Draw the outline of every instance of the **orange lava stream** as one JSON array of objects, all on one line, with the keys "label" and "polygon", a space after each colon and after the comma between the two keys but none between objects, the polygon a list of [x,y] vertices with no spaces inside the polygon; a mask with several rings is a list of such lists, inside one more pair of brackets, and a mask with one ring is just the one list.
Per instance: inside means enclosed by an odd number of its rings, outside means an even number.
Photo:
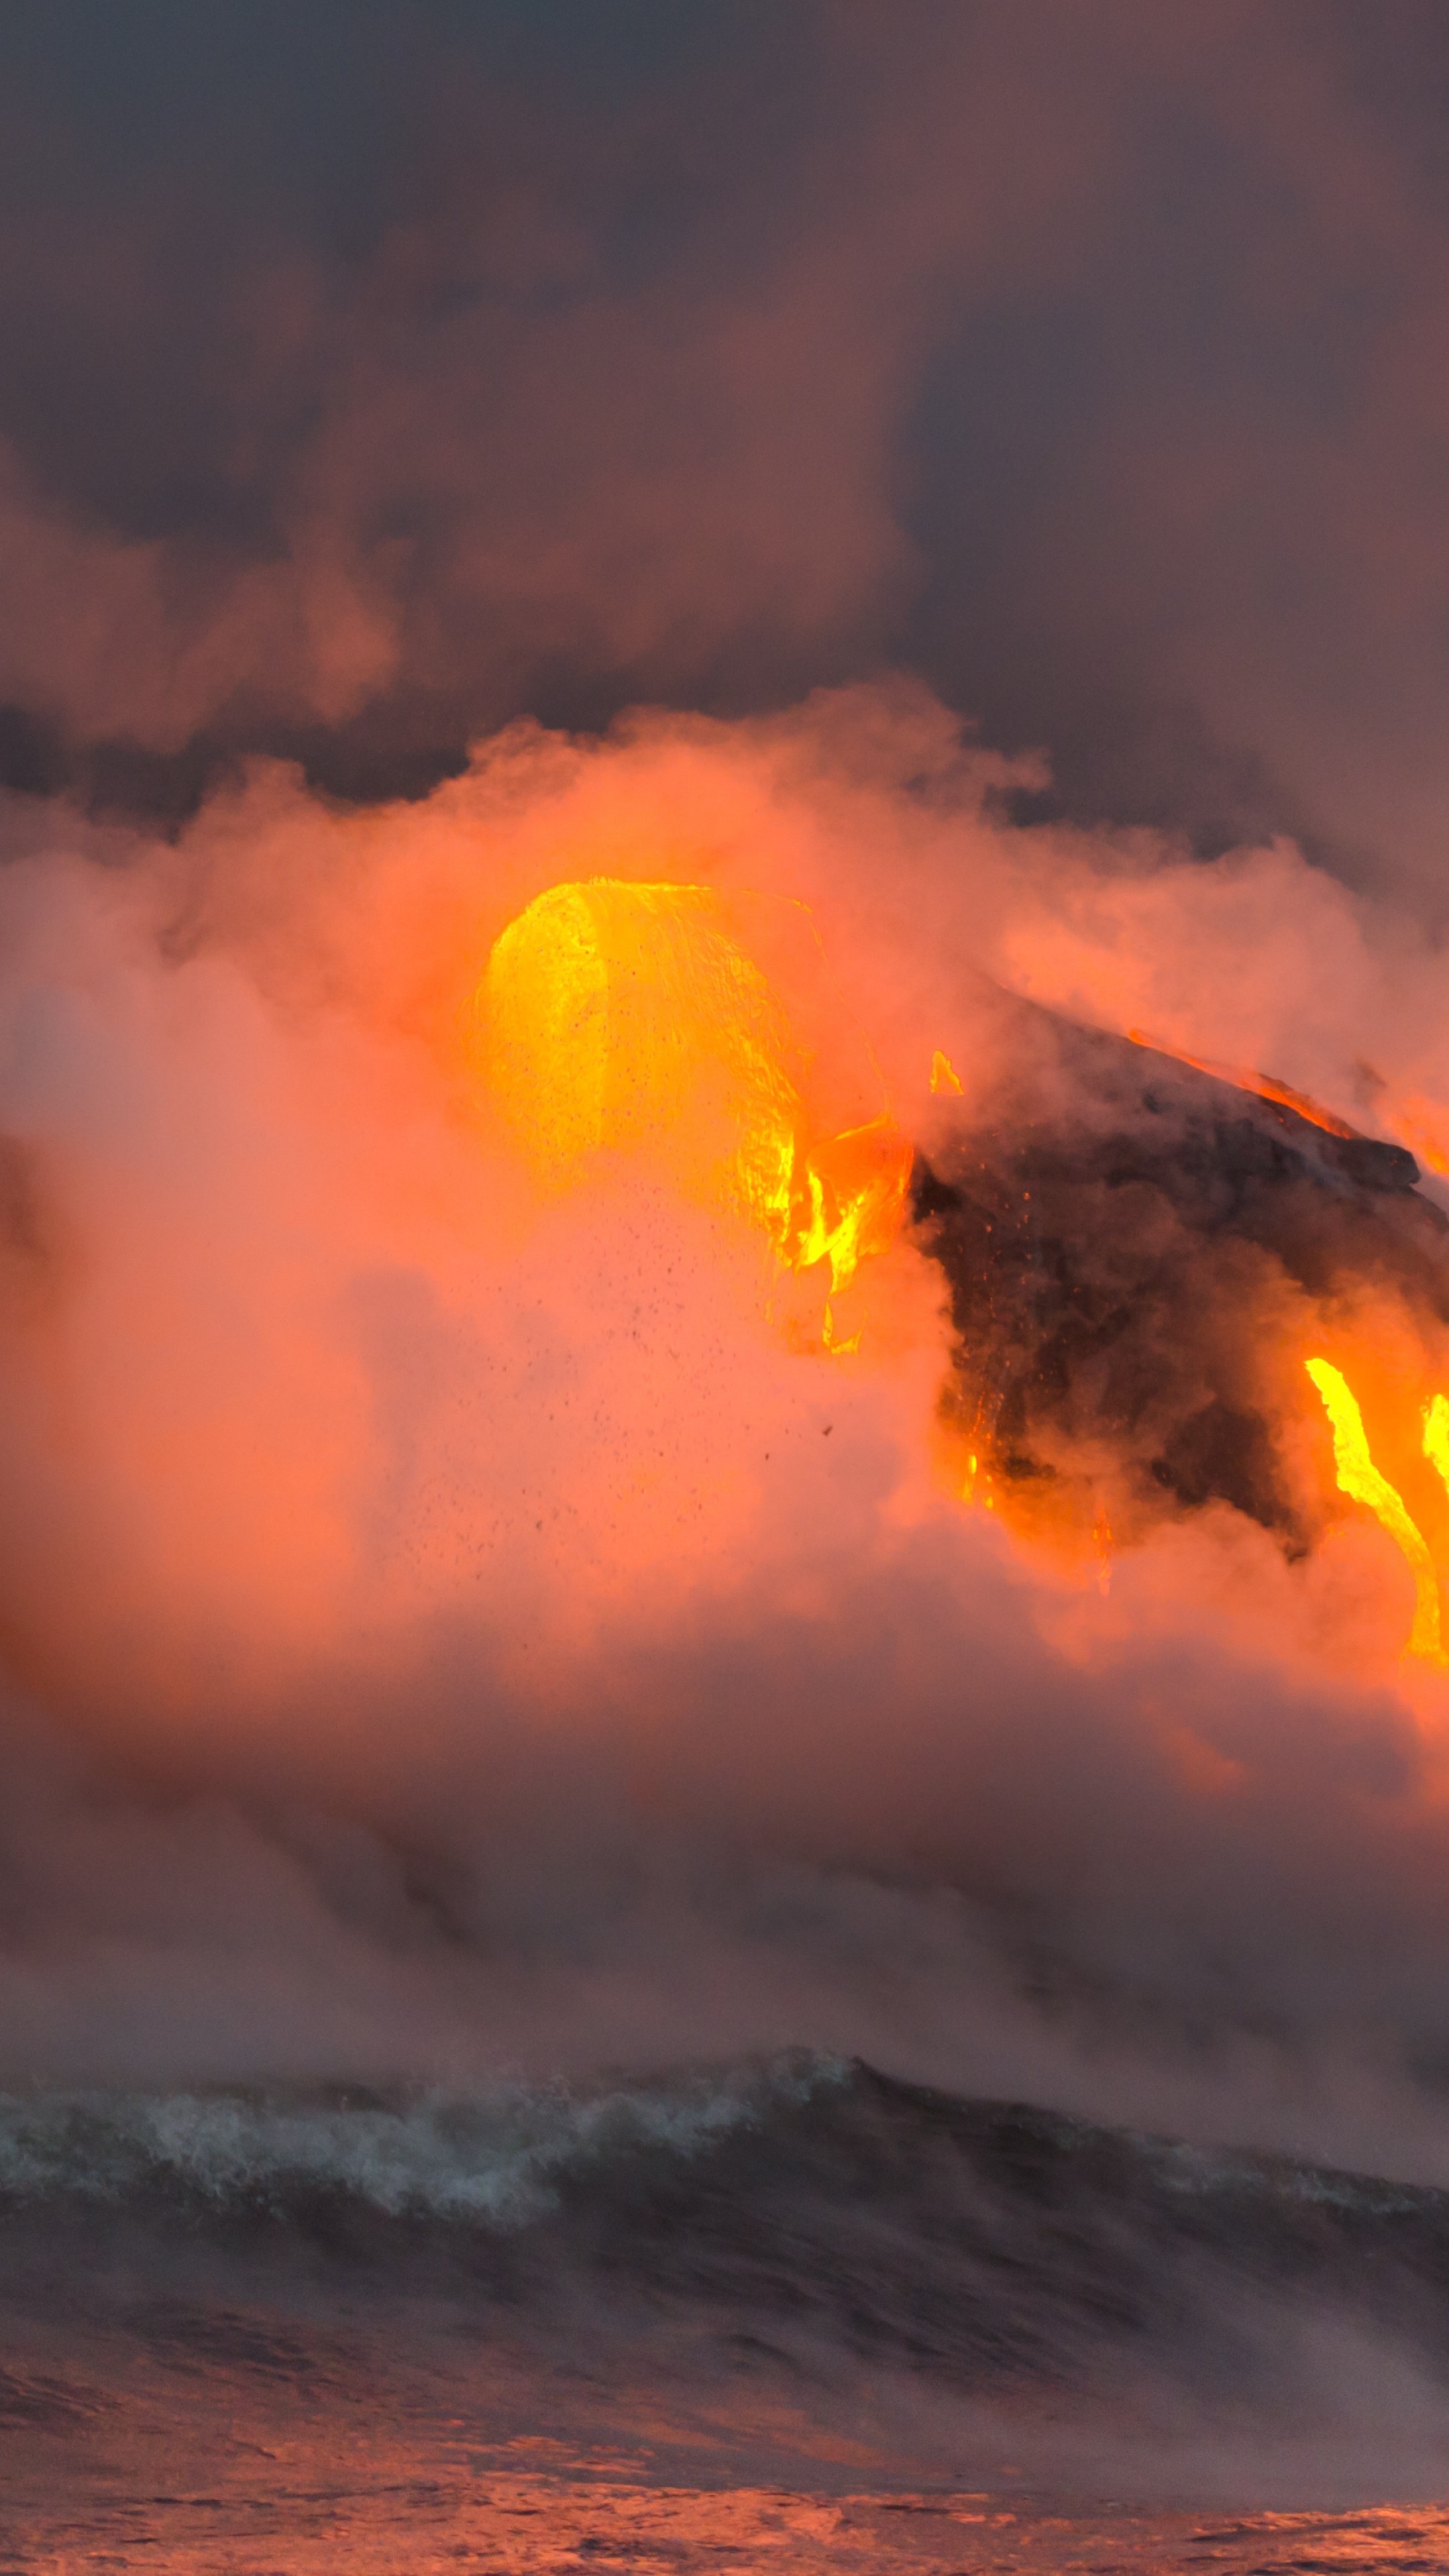
[{"label": "orange lava stream", "polygon": [[1275,1104],[1288,1108],[1326,1132],[1347,1139],[1359,1138],[1362,1132],[1288,1083],[1248,1068],[1236,1067],[1194,1055],[1136,1028],[1125,1031],[1130,1041]]},{"label": "orange lava stream", "polygon": [[[555,886],[532,902],[495,942],[481,994],[489,1085],[545,1186],[572,1188],[597,1156],[647,1149],[689,1197],[740,1214],[762,1230],[780,1263],[797,1271],[827,1268],[833,1297],[849,1286],[862,1264],[889,1245],[900,1229],[912,1152],[887,1110],[854,1126],[832,1127],[810,1094],[813,1068],[767,975],[735,936],[723,898],[706,886],[598,878]],[[841,1332],[828,1305],[821,1335],[826,1348],[845,1354],[859,1337]]]},{"label": "orange lava stream", "polygon": [[[861,1345],[858,1315],[841,1316],[838,1302],[864,1265],[890,1246],[900,1231],[913,1151],[886,1107],[860,1120],[863,1092],[807,1046],[754,946],[770,951],[780,925],[763,898],[728,899],[708,886],[596,878],[556,885],[530,903],[497,937],[478,996],[488,1088],[545,1191],[571,1190],[618,1158],[642,1155],[690,1200],[743,1219],[785,1271],[818,1274],[825,1294],[806,1335],[841,1358]],[[1407,1652],[1446,1665],[1438,1573],[1428,1544],[1398,1491],[1374,1463],[1358,1402],[1338,1367],[1317,1354],[1305,1366],[1329,1416],[1338,1489],[1373,1512],[1400,1549],[1414,1576],[1417,1602]],[[1183,1054],[1179,1060],[1292,1108],[1335,1135],[1357,1132],[1286,1085]],[[1449,1490],[1449,1397],[1437,1394],[1422,1412],[1422,1449]],[[963,1500],[995,1510],[998,1500],[979,1442],[957,1484]],[[1100,1499],[1089,1542],[1103,1591],[1109,1584],[1114,1538]],[[931,1064],[931,1092],[961,1094],[962,1084],[950,1059],[937,1049]],[[853,1087],[854,1124],[839,1118]],[[823,1052],[831,1057],[839,1031],[830,1028]],[[808,926],[804,907],[787,908]]]},{"label": "orange lava stream", "polygon": [[[1338,1488],[1368,1506],[1395,1540],[1413,1571],[1416,1587],[1416,1609],[1407,1651],[1432,1662],[1444,1664],[1438,1576],[1428,1546],[1397,1491],[1373,1463],[1359,1405],[1341,1372],[1321,1355],[1307,1358],[1305,1367],[1326,1408],[1332,1431]],[[1449,1404],[1440,1395],[1426,1411],[1424,1448],[1449,1483]]]},{"label": "orange lava stream", "polygon": [[1422,1421],[1423,1436],[1422,1441],[1423,1453],[1435,1467],[1449,1491],[1449,1397],[1437,1392],[1423,1410]]}]

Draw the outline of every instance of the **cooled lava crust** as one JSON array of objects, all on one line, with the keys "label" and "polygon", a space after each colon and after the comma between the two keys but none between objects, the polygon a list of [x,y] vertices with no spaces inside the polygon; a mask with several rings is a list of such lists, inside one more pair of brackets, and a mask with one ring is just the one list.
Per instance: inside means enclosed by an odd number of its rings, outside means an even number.
[{"label": "cooled lava crust", "polygon": [[1449,1220],[1424,1192],[1414,1155],[1394,1144],[1329,1132],[1293,1110],[1144,1046],[997,996],[993,1008],[1007,1073],[980,1110],[915,1160],[910,1203],[918,1238],[946,1272],[956,1343],[955,1381],[946,1401],[997,1481],[1018,1489],[1060,1481],[1068,1456],[1110,1456],[1141,1507],[1196,1509],[1220,1499],[1300,1546],[1309,1534],[1285,1476],[1264,1379],[1266,1346],[1295,1289],[1322,1306],[1365,1282],[1381,1285],[1439,1324],[1449,1323]]}]

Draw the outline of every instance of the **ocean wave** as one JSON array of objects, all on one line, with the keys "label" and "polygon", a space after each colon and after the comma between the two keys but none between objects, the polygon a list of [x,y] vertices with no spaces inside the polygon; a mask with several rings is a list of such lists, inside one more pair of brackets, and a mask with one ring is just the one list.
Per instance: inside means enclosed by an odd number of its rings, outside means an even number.
[{"label": "ocean wave", "polygon": [[158,2093],[87,2090],[0,2096],[0,2202],[74,2198],[118,2203],[169,2194],[218,2208],[294,2205],[301,2195],[333,2194],[385,2215],[523,2226],[555,2207],[562,2180],[646,2149],[684,2161],[848,2078],[841,2060],[794,2052],[771,2061],[588,2090],[503,2084],[469,2092],[445,2088],[240,2089]]}]

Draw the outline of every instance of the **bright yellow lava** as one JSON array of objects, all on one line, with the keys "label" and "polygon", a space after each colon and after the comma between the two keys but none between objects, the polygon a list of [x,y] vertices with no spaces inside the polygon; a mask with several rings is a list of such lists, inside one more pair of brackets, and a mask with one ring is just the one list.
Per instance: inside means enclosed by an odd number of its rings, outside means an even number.
[{"label": "bright yellow lava", "polygon": [[[1407,1651],[1432,1661],[1444,1663],[1438,1579],[1428,1547],[1397,1491],[1373,1464],[1359,1406],[1340,1371],[1323,1357],[1308,1357],[1305,1367],[1324,1404],[1332,1430],[1338,1485],[1343,1492],[1368,1506],[1399,1545],[1415,1576],[1416,1608]],[[1430,1420],[1435,1420],[1435,1437],[1442,1441],[1449,1432],[1449,1407],[1440,1396],[1425,1414],[1425,1450],[1445,1474],[1444,1460],[1430,1445]]]},{"label": "bright yellow lava", "polygon": [[1449,1490],[1449,1398],[1438,1392],[1423,1410],[1423,1453],[1436,1468],[1442,1480]]},{"label": "bright yellow lava", "polygon": [[[596,879],[558,885],[539,897],[503,931],[493,948],[481,994],[490,1083],[539,1174],[553,1186],[572,1187],[595,1155],[649,1149],[690,1196],[743,1213],[762,1228],[780,1260],[797,1270],[828,1262],[832,1294],[844,1289],[865,1257],[885,1247],[899,1228],[912,1151],[888,1115],[832,1134],[809,1117],[804,1096],[810,1067],[772,983],[729,928],[724,900],[709,887]],[[826,1316],[827,1346],[848,1349]]]},{"label": "bright yellow lava", "polygon": [[933,1053],[930,1081],[930,1088],[933,1094],[950,1093],[961,1095],[964,1087],[949,1058],[939,1049]]}]

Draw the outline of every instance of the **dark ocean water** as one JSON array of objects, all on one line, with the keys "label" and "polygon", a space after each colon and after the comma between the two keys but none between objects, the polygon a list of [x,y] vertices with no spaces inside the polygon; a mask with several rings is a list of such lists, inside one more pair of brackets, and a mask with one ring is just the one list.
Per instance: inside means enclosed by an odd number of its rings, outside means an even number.
[{"label": "dark ocean water", "polygon": [[832,2061],[804,2058],[566,2090],[255,2090],[182,2095],[46,2094],[0,2098],[0,2569],[749,2569],[1449,2568],[1449,2328],[1449,2194],[1094,2128],[1019,2106],[950,2098]]}]

